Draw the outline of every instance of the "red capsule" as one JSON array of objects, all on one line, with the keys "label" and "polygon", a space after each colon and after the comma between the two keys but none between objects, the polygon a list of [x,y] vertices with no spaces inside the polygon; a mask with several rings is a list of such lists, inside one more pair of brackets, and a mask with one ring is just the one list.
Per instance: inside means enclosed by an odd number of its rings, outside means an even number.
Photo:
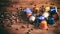
[{"label": "red capsule", "polygon": [[57,14],[53,14],[53,18],[57,19],[55,18],[57,18]]}]

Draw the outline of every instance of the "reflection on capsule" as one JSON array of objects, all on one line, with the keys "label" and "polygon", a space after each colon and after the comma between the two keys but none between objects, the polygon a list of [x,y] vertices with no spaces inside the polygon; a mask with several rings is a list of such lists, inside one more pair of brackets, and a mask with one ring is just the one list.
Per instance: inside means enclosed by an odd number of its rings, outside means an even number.
[{"label": "reflection on capsule", "polygon": [[45,20],[45,17],[43,16],[39,16],[38,19],[41,20]]}]

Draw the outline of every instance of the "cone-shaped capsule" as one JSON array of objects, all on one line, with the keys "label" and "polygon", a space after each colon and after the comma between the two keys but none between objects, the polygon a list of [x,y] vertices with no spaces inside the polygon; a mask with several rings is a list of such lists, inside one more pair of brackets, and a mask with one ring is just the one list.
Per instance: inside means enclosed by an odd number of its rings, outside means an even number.
[{"label": "cone-shaped capsule", "polygon": [[47,22],[48,21],[44,20],[42,22],[41,20],[40,27],[42,29],[48,29]]},{"label": "cone-shaped capsule", "polygon": [[45,20],[45,17],[43,16],[39,16],[38,19],[41,20]]},{"label": "cone-shaped capsule", "polygon": [[52,13],[56,13],[57,11],[57,7],[52,7],[54,6],[50,7],[50,12]]},{"label": "cone-shaped capsule", "polygon": [[45,10],[46,12],[50,11],[50,7],[46,7]]},{"label": "cone-shaped capsule", "polygon": [[30,8],[27,8],[23,11],[27,13],[29,12],[32,12]]},{"label": "cone-shaped capsule", "polygon": [[55,20],[59,20],[59,17],[57,13],[56,13],[52,15]]},{"label": "cone-shaped capsule", "polygon": [[48,18],[49,14],[48,12],[44,12],[43,15],[45,18]]},{"label": "cone-shaped capsule", "polygon": [[55,21],[53,17],[49,17],[48,20],[48,24],[52,25],[56,22]]},{"label": "cone-shaped capsule", "polygon": [[32,22],[30,21],[34,22],[35,20],[35,16],[30,16],[29,21]]},{"label": "cone-shaped capsule", "polygon": [[32,10],[31,12],[30,8],[27,8],[23,11],[25,12],[27,17],[31,16],[32,14]]}]

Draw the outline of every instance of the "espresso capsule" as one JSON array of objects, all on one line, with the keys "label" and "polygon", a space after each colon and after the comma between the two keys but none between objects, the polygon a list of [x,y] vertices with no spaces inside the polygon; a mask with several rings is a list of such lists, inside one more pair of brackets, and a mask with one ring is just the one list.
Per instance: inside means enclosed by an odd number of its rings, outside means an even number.
[{"label": "espresso capsule", "polygon": [[23,11],[25,12],[27,17],[31,16],[32,14],[32,10],[31,12],[30,8],[27,8]]},{"label": "espresso capsule", "polygon": [[49,17],[49,13],[48,12],[44,12],[43,15],[46,19],[47,18]]},{"label": "espresso capsule", "polygon": [[41,20],[40,27],[42,29],[48,29],[47,22],[48,21],[44,20],[42,22]]},{"label": "espresso capsule", "polygon": [[29,12],[25,14],[27,15],[25,16],[30,17],[32,14],[32,12]]},{"label": "espresso capsule", "polygon": [[55,14],[53,13],[57,13],[57,7],[51,6],[50,9],[50,13]]},{"label": "espresso capsule", "polygon": [[30,16],[29,21],[32,22],[30,21],[34,22],[35,20],[35,16]]},{"label": "espresso capsule", "polygon": [[57,14],[54,14],[52,15],[55,20],[59,18]]},{"label": "espresso capsule", "polygon": [[45,20],[45,17],[43,16],[39,16],[38,19],[41,20]]},{"label": "espresso capsule", "polygon": [[45,10],[46,12],[50,11],[50,7],[46,7]]},{"label": "espresso capsule", "polygon": [[55,21],[53,17],[49,17],[48,20],[48,24],[52,25],[56,22]]}]

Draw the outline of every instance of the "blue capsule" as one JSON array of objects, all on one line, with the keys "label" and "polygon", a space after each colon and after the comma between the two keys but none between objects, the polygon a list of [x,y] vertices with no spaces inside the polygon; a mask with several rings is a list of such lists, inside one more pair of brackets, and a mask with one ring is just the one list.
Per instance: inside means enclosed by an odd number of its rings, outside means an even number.
[{"label": "blue capsule", "polygon": [[38,19],[41,20],[45,20],[45,17],[43,16],[39,16]]},{"label": "blue capsule", "polygon": [[33,12],[29,9],[31,8],[27,8],[23,11],[27,13],[29,12]]},{"label": "blue capsule", "polygon": [[51,11],[50,9],[51,13],[56,13],[57,12],[57,8],[55,7],[51,7]]},{"label": "blue capsule", "polygon": [[49,17],[48,20],[48,24],[52,25],[56,22],[55,21],[53,17]]}]

